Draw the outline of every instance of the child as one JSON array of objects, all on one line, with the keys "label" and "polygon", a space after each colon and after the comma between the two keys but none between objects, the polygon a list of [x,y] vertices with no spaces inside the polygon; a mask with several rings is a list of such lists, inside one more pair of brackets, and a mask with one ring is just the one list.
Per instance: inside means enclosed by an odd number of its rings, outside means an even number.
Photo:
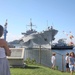
[{"label": "child", "polygon": [[69,72],[69,53],[66,53],[66,58],[65,56],[66,64],[66,71]]},{"label": "child", "polygon": [[75,60],[74,56],[74,52],[71,52],[70,55],[69,62],[70,74],[71,75],[73,75],[74,67],[75,63],[74,65]]},{"label": "child", "polygon": [[[10,75],[10,73],[9,64],[7,59],[6,56],[10,56],[11,52],[8,47],[7,42],[3,39],[0,38],[0,75]],[[0,24],[0,36],[1,38],[3,34],[3,30],[4,31],[2,26]]]},{"label": "child", "polygon": [[56,60],[55,55],[57,54],[53,53],[51,58],[52,68],[53,69],[55,69],[55,62]]}]

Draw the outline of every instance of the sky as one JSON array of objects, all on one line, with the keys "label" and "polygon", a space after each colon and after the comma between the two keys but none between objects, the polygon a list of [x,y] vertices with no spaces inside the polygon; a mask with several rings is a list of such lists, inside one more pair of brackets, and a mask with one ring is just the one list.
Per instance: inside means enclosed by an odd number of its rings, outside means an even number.
[{"label": "sky", "polygon": [[[66,41],[70,41],[69,36],[65,35],[70,33],[68,32],[71,32],[72,35],[75,36],[75,0],[0,0],[0,23],[3,27],[7,18],[8,22],[7,31],[8,29],[7,37],[7,41],[12,41],[18,39],[20,39],[22,36],[21,32],[22,34],[22,32],[26,32],[26,31],[29,27],[26,26],[29,25],[30,21],[30,17],[32,19],[32,23],[35,25],[37,25],[32,28],[35,29],[39,32],[43,30],[47,29],[48,26],[53,26],[54,29],[58,30],[58,32],[55,37],[55,42],[58,42],[56,41],[62,38],[67,38],[68,40]],[[72,41],[74,42],[75,40],[73,37]],[[62,32],[64,31],[65,33]]]}]

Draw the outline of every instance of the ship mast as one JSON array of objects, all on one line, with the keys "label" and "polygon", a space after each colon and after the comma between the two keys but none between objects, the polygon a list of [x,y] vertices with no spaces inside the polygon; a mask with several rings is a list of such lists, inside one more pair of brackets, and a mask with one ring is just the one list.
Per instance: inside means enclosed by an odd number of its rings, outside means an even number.
[{"label": "ship mast", "polygon": [[32,23],[32,19],[30,19],[30,26],[32,31],[32,25],[33,27]]},{"label": "ship mast", "polygon": [[32,33],[36,33],[38,31],[33,30],[33,28],[31,27],[36,26],[32,24],[32,19],[30,17],[30,24],[26,26],[30,26],[30,30],[27,30],[26,33],[24,32],[21,34],[25,36],[26,35],[28,35]]},{"label": "ship mast", "polygon": [[34,26],[36,26],[32,24],[32,19],[30,17],[30,25],[28,25],[26,26],[30,26],[30,30],[32,31],[33,30],[32,27]]},{"label": "ship mast", "polygon": [[7,23],[8,25],[7,20],[7,18],[4,26],[4,40],[6,40],[7,32],[8,34],[7,27]]}]

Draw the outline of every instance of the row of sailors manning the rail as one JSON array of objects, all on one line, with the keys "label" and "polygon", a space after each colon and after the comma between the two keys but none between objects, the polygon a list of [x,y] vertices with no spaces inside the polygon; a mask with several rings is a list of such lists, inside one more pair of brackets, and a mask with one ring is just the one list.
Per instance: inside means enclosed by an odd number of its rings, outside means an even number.
[{"label": "row of sailors manning the rail", "polygon": [[[75,56],[74,52],[69,52],[71,53],[66,53],[65,62],[66,60],[66,64],[65,68],[66,66],[66,71],[69,72],[70,70],[70,75],[73,75],[75,64]],[[53,53],[51,58],[52,68],[53,69],[55,69],[55,65],[56,57],[55,58],[56,53]]]}]

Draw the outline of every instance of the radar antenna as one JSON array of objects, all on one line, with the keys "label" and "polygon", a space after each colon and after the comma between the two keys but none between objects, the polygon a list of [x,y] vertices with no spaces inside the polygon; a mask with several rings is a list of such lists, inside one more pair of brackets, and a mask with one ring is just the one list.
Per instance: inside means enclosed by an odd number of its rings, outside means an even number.
[{"label": "radar antenna", "polygon": [[32,19],[30,17],[30,25],[26,25],[29,26],[30,26],[30,30],[34,30],[33,29],[32,27],[35,26],[37,26],[32,24]]}]

